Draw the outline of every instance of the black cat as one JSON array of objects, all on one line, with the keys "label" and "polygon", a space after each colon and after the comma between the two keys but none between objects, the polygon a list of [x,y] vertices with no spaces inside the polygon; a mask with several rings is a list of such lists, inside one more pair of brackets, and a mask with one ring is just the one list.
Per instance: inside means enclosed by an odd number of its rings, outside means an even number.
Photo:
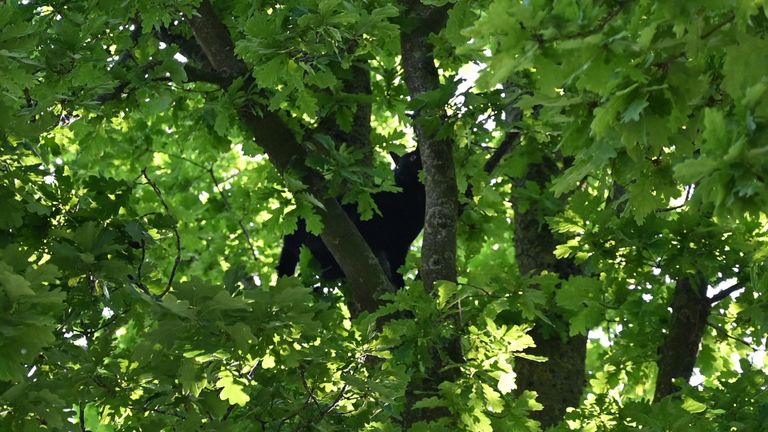
[{"label": "black cat", "polygon": [[[343,207],[377,257],[389,279],[397,287],[404,287],[404,279],[398,270],[404,263],[410,245],[423,228],[425,207],[425,188],[417,176],[422,167],[420,155],[417,150],[401,156],[391,154],[395,163],[394,176],[395,184],[401,188],[401,192],[380,192],[372,196],[380,212],[368,220],[361,221],[354,205],[348,204]],[[305,244],[322,268],[321,277],[326,280],[335,280],[343,277],[344,273],[320,238],[306,231],[305,221],[301,219],[294,233],[285,236],[277,271],[279,276],[293,275],[297,266],[301,246]]]}]

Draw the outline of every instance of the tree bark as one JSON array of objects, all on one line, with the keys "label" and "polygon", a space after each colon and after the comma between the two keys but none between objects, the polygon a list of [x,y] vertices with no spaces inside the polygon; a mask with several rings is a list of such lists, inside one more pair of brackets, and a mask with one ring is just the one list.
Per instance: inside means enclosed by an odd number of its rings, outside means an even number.
[{"label": "tree bark", "polygon": [[[531,333],[536,345],[531,354],[547,357],[547,361],[542,363],[523,359],[516,360],[515,368],[518,378],[518,389],[537,391],[538,400],[544,407],[543,411],[534,412],[531,417],[540,421],[545,428],[561,422],[568,407],[575,407],[579,405],[585,382],[586,335],[568,336],[568,322],[555,314],[550,312],[547,316],[555,326],[539,321]],[[524,213],[518,199],[513,199],[516,258],[521,274],[538,274],[544,270],[555,273],[562,279],[582,273],[570,259],[557,259],[553,252],[559,243],[545,220],[553,212],[544,204],[545,196],[536,201],[532,201]],[[542,162],[530,164],[524,180],[537,183],[541,191],[546,191],[552,176],[556,175],[558,168],[552,160],[546,159]]]},{"label": "tree bark", "polygon": [[[323,179],[316,173],[308,172],[304,164],[305,150],[292,131],[279,115],[248,100],[238,109],[239,117],[259,145],[263,148],[278,171],[283,173],[290,168],[306,173],[302,179],[308,185],[310,192],[324,205],[318,211],[324,225],[322,239],[346,275],[348,285],[351,289],[349,302],[351,312],[374,311],[379,307],[377,293],[394,290],[375,256],[355,226],[334,198],[327,197],[323,187]],[[210,2],[203,0],[194,15],[188,18],[195,38],[215,70],[227,78],[245,77],[250,83],[249,67],[234,55],[234,45],[225,26],[218,18]]]},{"label": "tree bark", "polygon": [[[446,118],[444,107],[425,106],[415,113],[413,125],[423,165],[426,195],[425,221],[421,256],[422,260],[420,272],[425,288],[429,291],[433,290],[438,280],[456,282],[456,240],[458,213],[458,193],[451,140],[437,137],[420,123],[421,118]],[[427,6],[416,0],[407,0],[402,3],[404,10],[403,16],[411,21],[401,27],[401,57],[405,81],[412,100],[426,93],[440,88],[439,76],[434,59],[433,46],[428,39],[430,34],[438,32],[445,24],[447,17],[447,9]],[[407,428],[417,422],[435,420],[450,414],[446,409],[428,409],[414,410],[413,406],[420,398],[437,394],[440,382],[457,380],[458,368],[447,368],[448,364],[463,362],[459,337],[455,334],[439,346],[433,346],[431,364],[427,365],[424,371],[413,373],[406,392],[406,403],[403,423]],[[453,323],[458,329],[458,322]]]},{"label": "tree bark", "polygon": [[700,273],[695,276],[685,276],[678,279],[671,301],[672,317],[665,340],[660,349],[660,356],[657,362],[658,370],[654,400],[656,402],[678,391],[679,387],[673,383],[673,379],[677,378],[687,381],[692,375],[701,341],[708,319],[711,307],[711,300],[706,296],[707,286],[706,278]]},{"label": "tree bark", "polygon": [[[425,220],[422,250],[421,276],[427,289],[431,290],[437,280],[456,281],[456,239],[458,212],[458,196],[452,146],[451,140],[437,137],[425,129],[419,121],[419,117],[430,117],[445,118],[444,107],[424,107],[415,113],[414,127],[422,160],[425,180],[426,196]],[[406,28],[401,29],[401,41],[402,63],[405,74],[405,81],[412,99],[440,87],[438,72],[434,62],[433,46],[428,40],[430,33],[438,31],[443,27],[447,18],[447,9],[425,6],[419,1],[411,0],[405,2],[406,16],[414,21]]]}]

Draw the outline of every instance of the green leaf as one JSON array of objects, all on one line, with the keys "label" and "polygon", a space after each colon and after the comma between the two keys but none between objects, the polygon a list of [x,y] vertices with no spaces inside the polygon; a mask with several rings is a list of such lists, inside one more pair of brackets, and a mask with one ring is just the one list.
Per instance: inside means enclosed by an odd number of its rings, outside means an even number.
[{"label": "green leaf", "polygon": [[413,408],[417,409],[432,408],[443,407],[447,406],[446,402],[442,399],[438,397],[432,397],[424,398],[420,399],[413,404]]},{"label": "green leaf", "polygon": [[211,311],[222,310],[250,310],[248,303],[243,297],[236,297],[231,295],[228,291],[222,290],[216,294],[210,302],[206,305]]},{"label": "green leaf", "polygon": [[262,87],[273,87],[283,82],[285,72],[288,68],[287,59],[285,56],[279,55],[274,57],[269,61],[254,69],[253,76]]},{"label": "green leaf", "polygon": [[436,284],[436,288],[438,293],[438,308],[443,309],[447,305],[449,300],[451,300],[454,295],[458,290],[458,285],[455,283],[447,281],[440,281]]},{"label": "green leaf", "polygon": [[336,84],[338,80],[334,74],[326,70],[322,70],[308,76],[308,82],[315,85],[319,88],[333,88]]},{"label": "green leaf", "polygon": [[497,387],[502,394],[509,394],[513,390],[517,389],[516,378],[516,374],[512,371],[501,373],[498,380]]},{"label": "green leaf", "polygon": [[704,114],[704,129],[703,138],[704,142],[703,147],[707,153],[711,152],[715,154],[725,153],[729,145],[728,130],[723,113],[715,108],[706,108]]},{"label": "green leaf", "polygon": [[196,311],[187,300],[178,300],[172,293],[167,293],[158,304],[167,310],[178,316],[190,319],[194,319],[196,315]]},{"label": "green leaf", "polygon": [[177,376],[180,383],[181,383],[184,393],[188,394],[194,397],[198,397],[203,389],[205,388],[207,382],[201,375],[196,362],[192,359],[183,359],[179,368]]},{"label": "green leaf", "polygon": [[650,104],[646,99],[636,99],[632,101],[622,115],[621,123],[628,123],[632,121],[640,121],[640,115],[644,109]]},{"label": "green leaf", "polygon": [[708,409],[706,405],[691,398],[685,397],[683,401],[682,408],[689,412],[694,414],[702,412]]},{"label": "green leaf", "polygon": [[10,271],[10,268],[1,263],[0,264],[0,284],[11,301],[15,301],[24,296],[33,296],[37,293],[30,287],[30,282],[23,277]]},{"label": "green leaf", "polygon": [[592,278],[581,276],[574,276],[563,282],[561,288],[556,292],[555,299],[558,305],[566,309],[577,311],[583,309],[591,299],[599,295],[600,287],[600,282]]},{"label": "green leaf", "polygon": [[235,381],[231,375],[226,374],[222,374],[216,383],[216,387],[221,389],[218,397],[222,400],[226,400],[231,405],[237,405],[244,406],[251,398],[243,391],[244,386]]},{"label": "green leaf", "polygon": [[687,160],[675,165],[674,170],[675,178],[685,184],[693,184],[722,166],[722,162],[717,161],[706,157],[699,157],[701,158]]}]

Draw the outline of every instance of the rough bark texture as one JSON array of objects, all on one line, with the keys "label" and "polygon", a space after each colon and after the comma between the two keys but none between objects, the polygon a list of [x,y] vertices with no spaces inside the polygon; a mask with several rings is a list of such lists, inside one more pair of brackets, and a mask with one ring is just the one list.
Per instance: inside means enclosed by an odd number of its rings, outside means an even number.
[{"label": "rough bark texture", "polygon": [[[393,290],[391,285],[375,256],[336,200],[325,196],[322,177],[314,173],[308,173],[302,178],[312,192],[324,206],[319,212],[325,227],[321,237],[328,248],[345,273],[351,291],[349,300],[352,313],[362,310],[373,311],[380,306],[375,293]],[[246,103],[238,109],[240,118],[255,140],[265,151],[276,168],[282,173],[290,167],[307,172],[303,164],[305,151],[291,130],[278,114],[269,111],[265,108]],[[188,18],[195,37],[213,67],[224,77],[248,77],[249,69],[234,53],[232,41],[226,28],[218,18],[209,0],[204,0],[199,6],[196,14]]]},{"label": "rough bark texture", "polygon": [[217,17],[212,5],[208,0],[204,0],[198,7],[197,14],[188,17],[193,33],[200,47],[215,70],[226,77],[239,77],[247,74],[250,68],[234,55],[234,45],[231,39],[227,28]]},{"label": "rough bark texture", "polygon": [[[556,324],[562,324],[561,328],[552,328],[548,323],[538,322],[531,334],[537,346],[529,353],[547,357],[547,361],[542,363],[520,359],[515,363],[519,390],[532,390],[538,393],[538,401],[544,405],[544,410],[533,413],[532,417],[541,422],[545,428],[561,422],[568,407],[575,407],[579,405],[585,382],[586,337],[581,335],[567,337],[567,324],[553,313],[547,317]],[[556,273],[560,278],[565,279],[581,272],[571,260],[556,259],[553,252],[558,243],[544,218],[550,215],[546,205],[540,201],[532,201],[524,213],[518,200],[513,200],[515,215],[514,220],[516,256],[519,269],[522,274],[537,274],[544,270]],[[556,173],[557,167],[550,159],[543,162],[530,165],[525,180],[537,183],[541,190],[546,190],[550,177]]]},{"label": "rough bark texture", "polygon": [[687,381],[691,377],[696,360],[700,344],[708,319],[711,307],[710,299],[706,297],[707,284],[706,279],[699,273],[696,277],[688,276],[679,278],[671,300],[672,317],[666,338],[660,349],[660,357],[657,363],[659,371],[657,377],[654,401],[658,401],[680,389],[673,383],[673,379],[678,378]]},{"label": "rough bark texture", "polygon": [[[436,137],[419,123],[420,118],[432,117],[445,118],[444,107],[424,107],[415,113],[414,127],[423,165],[426,195],[425,221],[422,248],[421,276],[427,290],[432,290],[436,281],[443,280],[456,281],[456,239],[458,212],[458,193],[451,140]],[[401,27],[401,50],[405,81],[412,99],[440,87],[439,76],[434,60],[433,47],[428,38],[431,33],[438,32],[446,23],[448,9],[426,6],[415,0],[402,1],[404,8],[403,15],[407,20]],[[424,409],[414,410],[413,406],[419,399],[437,394],[439,383],[446,381],[454,381],[457,377],[458,368],[445,368],[451,363],[462,363],[462,357],[459,338],[455,336],[444,343],[433,347],[431,364],[423,371],[413,373],[406,392],[406,404],[403,416],[406,428],[418,421],[430,421],[449,415],[446,409]]]},{"label": "rough bark texture", "polygon": [[[443,107],[426,107],[417,112],[414,126],[424,168],[426,194],[426,206],[422,253],[421,276],[427,289],[431,289],[437,280],[456,281],[456,240],[458,207],[456,179],[451,140],[435,137],[421,126],[417,118],[424,116],[445,117]],[[407,17],[414,21],[401,31],[401,52],[406,84],[412,98],[439,88],[439,76],[434,62],[433,47],[428,39],[429,34],[442,28],[447,16],[447,10],[423,5],[418,1],[405,2]]]}]

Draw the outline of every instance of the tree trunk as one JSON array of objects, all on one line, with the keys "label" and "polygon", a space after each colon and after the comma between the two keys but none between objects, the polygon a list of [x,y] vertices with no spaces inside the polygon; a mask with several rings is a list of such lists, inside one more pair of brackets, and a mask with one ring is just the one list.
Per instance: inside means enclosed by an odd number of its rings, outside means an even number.
[{"label": "tree trunk", "polygon": [[706,297],[707,281],[700,272],[695,277],[687,276],[679,278],[673,294],[671,303],[672,315],[666,338],[660,349],[660,357],[657,362],[658,368],[654,401],[657,402],[680,389],[672,382],[677,378],[687,381],[692,375],[702,337],[706,326],[711,307],[710,299]]},{"label": "tree trunk", "polygon": [[[547,362],[536,362],[523,359],[516,360],[516,369],[519,391],[532,390],[537,392],[539,401],[544,407],[543,411],[533,412],[532,417],[542,423],[543,427],[548,427],[561,422],[568,407],[575,407],[579,405],[585,382],[586,336],[578,335],[568,338],[568,322],[552,313],[547,315],[550,321],[556,325],[554,329],[549,323],[538,322],[531,334],[537,346],[529,353],[547,357]],[[581,273],[580,269],[570,260],[557,259],[554,255],[555,248],[559,243],[554,236],[545,219],[551,212],[543,201],[550,195],[546,192],[551,177],[557,174],[557,165],[547,158],[544,162],[529,165],[525,181],[535,182],[543,193],[538,201],[531,202],[524,213],[519,201],[513,200],[515,215],[514,221],[516,256],[521,274],[538,274],[544,270],[556,273],[562,280]]]},{"label": "tree trunk", "polygon": [[[453,142],[449,139],[436,137],[434,131],[428,131],[419,120],[423,118],[446,118],[444,108],[426,106],[416,112],[414,126],[423,164],[426,193],[426,205],[422,252],[421,275],[425,287],[429,290],[433,289],[435,282],[441,280],[456,281],[456,241],[458,210],[458,196],[453,155]],[[402,63],[405,74],[405,81],[412,99],[440,87],[438,72],[434,62],[433,46],[428,39],[430,34],[439,31],[444,25],[447,18],[447,9],[422,5],[419,1],[405,1],[407,16],[415,21],[407,28],[401,29],[401,41]]]},{"label": "tree trunk", "polygon": [[[451,139],[437,137],[434,132],[426,129],[420,119],[446,118],[444,107],[425,106],[415,112],[413,124],[423,165],[426,195],[425,221],[421,256],[422,260],[420,274],[426,289],[431,292],[438,280],[456,282],[456,240],[458,213],[458,193],[453,156],[453,144]],[[434,60],[433,47],[428,39],[429,35],[440,31],[447,19],[447,9],[425,6],[419,1],[410,0],[402,2],[405,9],[404,15],[413,20],[410,24],[401,28],[401,55],[406,85],[413,100],[426,93],[440,88],[439,76]],[[457,380],[459,369],[447,367],[451,363],[463,363],[458,332],[458,323],[454,322],[456,331],[449,340],[432,347],[431,363],[424,370],[413,374],[406,390],[406,403],[404,415],[404,424],[407,428],[417,422],[434,420],[451,414],[443,409],[426,409],[414,410],[413,406],[418,400],[438,393],[438,385],[443,382]]]}]

